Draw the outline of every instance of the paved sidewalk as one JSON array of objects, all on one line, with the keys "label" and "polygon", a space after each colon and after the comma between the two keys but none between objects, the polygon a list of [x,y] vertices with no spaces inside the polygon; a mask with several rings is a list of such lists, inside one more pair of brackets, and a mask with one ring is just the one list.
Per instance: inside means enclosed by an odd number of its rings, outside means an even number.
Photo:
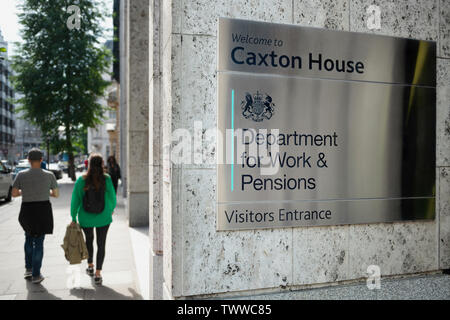
[{"label": "paved sidewalk", "polygon": [[367,287],[366,283],[346,284],[319,288],[288,291],[281,293],[254,295],[247,297],[231,297],[227,299],[270,300],[450,300],[450,276],[438,273],[437,274],[417,275],[408,276],[397,278],[391,278],[381,279],[380,288],[371,290]]},{"label": "paved sidewalk", "polygon": [[[107,235],[105,262],[103,268],[103,286],[97,286],[93,284],[90,277],[85,274],[86,260],[80,265],[70,266],[64,257],[64,252],[60,245],[62,244],[67,224],[70,224],[70,200],[73,187],[73,183],[64,174],[64,178],[58,181],[61,195],[58,199],[51,198],[54,214],[54,234],[46,236],[44,244],[44,257],[41,271],[46,279],[38,286],[23,278],[24,268],[24,233],[18,222],[18,215],[21,201],[19,197],[7,204],[0,203],[0,299],[46,299],[96,300],[109,299],[142,299],[138,288],[128,224],[122,199],[118,197],[118,205],[113,216],[113,221]],[[94,243],[94,256],[96,253],[96,247]]]}]

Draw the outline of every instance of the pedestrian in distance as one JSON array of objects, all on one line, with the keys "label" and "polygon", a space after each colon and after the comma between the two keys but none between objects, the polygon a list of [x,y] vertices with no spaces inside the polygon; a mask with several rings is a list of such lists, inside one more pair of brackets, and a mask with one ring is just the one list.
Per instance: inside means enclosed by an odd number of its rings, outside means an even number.
[{"label": "pedestrian in distance", "polygon": [[109,156],[107,160],[107,164],[108,172],[111,177],[113,183],[114,189],[117,195],[118,181],[120,178],[121,180],[121,173],[120,168],[114,156],[112,155],[110,156]]},{"label": "pedestrian in distance", "polygon": [[60,195],[56,179],[53,173],[41,168],[41,164],[43,160],[43,153],[37,148],[32,148],[28,154],[28,160],[31,166],[29,169],[19,172],[14,181],[12,191],[12,197],[22,197],[21,207],[19,217],[19,221],[25,232],[25,243],[24,247],[25,255],[25,279],[31,279],[33,283],[37,284],[45,280],[41,273],[41,269],[44,251],[44,242],[45,234],[53,234],[53,218],[52,207],[50,201],[50,196],[56,198]]},{"label": "pedestrian in distance", "polygon": [[[95,153],[90,155],[88,170],[86,174],[78,178],[75,184],[72,195],[71,208],[72,225],[77,223],[77,219],[85,235],[88,254],[88,267],[86,270],[87,274],[94,277],[94,280],[97,285],[102,285],[102,278],[101,273],[105,255],[105,250],[107,233],[112,220],[112,215],[116,205],[116,197],[111,177],[104,173],[103,159],[101,155]],[[93,247],[94,235],[94,227],[96,230],[96,236],[97,250],[95,275],[93,261],[94,251]]]},{"label": "pedestrian in distance", "polygon": [[48,170],[47,166],[47,162],[43,160],[41,163],[41,168],[45,170]]}]

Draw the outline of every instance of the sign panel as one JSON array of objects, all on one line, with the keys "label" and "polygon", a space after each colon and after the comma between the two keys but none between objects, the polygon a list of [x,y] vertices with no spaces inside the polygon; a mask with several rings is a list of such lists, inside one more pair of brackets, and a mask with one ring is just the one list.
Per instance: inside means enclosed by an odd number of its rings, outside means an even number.
[{"label": "sign panel", "polygon": [[423,41],[379,35],[340,31],[280,24],[267,23],[234,19],[219,18],[218,70],[256,73],[277,74],[281,75],[344,80],[371,81],[393,83],[422,85],[435,87],[436,78],[435,74],[436,66],[436,43],[432,41]]},{"label": "sign panel", "polygon": [[218,141],[217,208],[217,229],[224,230],[382,222],[421,219],[433,219],[435,214],[435,123],[436,119],[435,86],[435,43],[431,42],[380,36],[220,18],[219,28],[218,127],[224,138]]}]

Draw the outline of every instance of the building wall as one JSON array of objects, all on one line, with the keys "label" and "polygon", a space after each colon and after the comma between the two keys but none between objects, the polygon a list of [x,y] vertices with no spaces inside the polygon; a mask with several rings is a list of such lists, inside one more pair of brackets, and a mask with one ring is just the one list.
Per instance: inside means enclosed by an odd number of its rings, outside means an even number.
[{"label": "building wall", "polygon": [[106,156],[106,148],[109,144],[109,138],[108,134],[106,130],[106,124],[101,124],[103,125],[99,125],[94,128],[88,128],[88,153],[90,153],[94,152],[99,153],[104,157]]},{"label": "building wall", "polygon": [[116,82],[115,85],[116,87],[113,102],[111,105],[115,110],[115,117],[116,115],[115,124],[115,130],[111,135],[112,141],[115,145],[115,151],[114,155],[118,164],[120,165],[121,160],[120,145],[120,134],[121,136],[120,129],[120,106],[119,108],[120,102],[120,84]]},{"label": "building wall", "polygon": [[27,153],[31,148],[35,147],[42,148],[43,139],[40,130],[29,122],[21,118],[23,114],[19,113],[15,122],[16,127],[15,146],[16,150],[16,154],[20,154],[19,155],[16,160],[26,158]]},{"label": "building wall", "polygon": [[[12,70],[8,58],[7,52],[2,52],[0,55],[0,155],[1,159],[6,159],[12,162],[15,160],[15,156],[17,151],[15,147],[15,138],[16,134],[15,123],[15,114],[14,116],[15,107],[11,100],[14,99],[14,93],[10,78],[12,74]],[[0,29],[0,47],[8,49],[8,42],[4,40]]]},{"label": "building wall", "polygon": [[[162,11],[161,67],[162,71],[162,144],[169,142],[170,132],[179,128],[194,130],[194,120],[201,120],[204,130],[216,126],[217,102],[217,17],[228,17],[397,36],[437,41],[438,49],[437,72],[437,130],[436,219],[432,221],[384,223],[359,225],[225,232],[216,232],[216,165],[171,165],[171,180],[164,182],[161,192],[164,215],[164,298],[173,298],[231,292],[287,288],[309,284],[329,283],[344,280],[365,278],[368,265],[379,265],[383,276],[431,271],[450,267],[450,19],[450,0],[381,1],[365,0],[313,0],[238,0],[233,2],[216,0],[173,0],[163,2]],[[367,9],[373,3],[381,8],[381,30],[367,29]],[[170,167],[166,163],[162,172]]]},{"label": "building wall", "polygon": [[113,83],[107,88],[106,97],[99,98],[99,103],[105,107],[111,108],[111,110],[108,109],[104,114],[105,119],[102,124],[98,125],[94,128],[88,128],[87,133],[88,137],[87,148],[88,148],[87,153],[95,152],[100,153],[106,161],[107,157],[112,154],[114,148],[113,144],[116,143],[116,152],[119,147],[117,143],[118,139],[114,138],[117,132],[109,132],[110,126],[116,126],[117,118],[117,109],[113,108],[117,97],[113,94],[115,94],[114,90],[117,90],[117,83]]},{"label": "building wall", "polygon": [[127,148],[127,117],[126,119],[128,104],[129,78],[129,66],[128,62],[129,48],[128,49],[129,41],[129,0],[121,0],[120,3],[120,92],[119,96],[120,114],[119,138],[120,146],[120,162],[122,181],[122,196],[126,199],[127,193]]},{"label": "building wall", "polygon": [[126,206],[130,227],[143,227],[149,225],[149,160],[149,131],[150,127],[149,123],[151,80],[152,76],[151,67],[152,46],[150,29],[152,18],[150,0],[130,0],[128,8],[129,17],[128,59],[129,88],[127,93],[126,112],[127,130],[126,134],[127,156],[126,164],[127,168],[127,202]]}]

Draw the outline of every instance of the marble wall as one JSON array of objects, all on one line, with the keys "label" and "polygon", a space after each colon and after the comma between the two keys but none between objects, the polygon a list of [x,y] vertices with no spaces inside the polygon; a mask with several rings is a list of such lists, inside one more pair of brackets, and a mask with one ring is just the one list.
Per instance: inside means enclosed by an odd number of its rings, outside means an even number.
[{"label": "marble wall", "polygon": [[131,227],[145,226],[149,224],[149,145],[149,91],[151,74],[150,65],[150,51],[152,47],[150,43],[152,36],[149,31],[150,17],[150,0],[134,0],[127,2],[129,14],[127,36],[128,56],[127,95],[126,115],[127,127],[127,139],[126,143],[127,153],[126,167],[127,179],[127,211],[129,218],[129,223]]},{"label": "marble wall", "polygon": [[[164,220],[164,266],[165,298],[170,298],[275,288],[282,290],[290,286],[324,283],[363,278],[369,265],[379,265],[384,276],[437,270],[450,267],[450,35],[450,0],[383,1],[369,0],[235,0],[173,0],[164,2],[162,10],[162,118],[163,143],[170,143],[170,132],[178,128],[194,129],[194,121],[201,120],[204,129],[216,126],[217,91],[216,51],[218,17],[229,17],[398,36],[437,41],[438,46],[437,131],[436,220],[426,222],[407,222],[344,226],[224,232],[216,232],[216,175],[215,164],[167,165],[164,169],[170,169],[171,181],[162,185]],[[369,30],[366,25],[367,6],[377,4],[381,10],[381,30]]]},{"label": "marble wall", "polygon": [[120,144],[120,157],[121,177],[123,189],[122,196],[126,197],[127,181],[127,155],[127,122],[128,88],[129,75],[128,70],[129,70],[128,59],[128,26],[129,18],[128,14],[129,6],[128,1],[122,0],[120,4],[120,85],[120,134],[119,138]]}]

